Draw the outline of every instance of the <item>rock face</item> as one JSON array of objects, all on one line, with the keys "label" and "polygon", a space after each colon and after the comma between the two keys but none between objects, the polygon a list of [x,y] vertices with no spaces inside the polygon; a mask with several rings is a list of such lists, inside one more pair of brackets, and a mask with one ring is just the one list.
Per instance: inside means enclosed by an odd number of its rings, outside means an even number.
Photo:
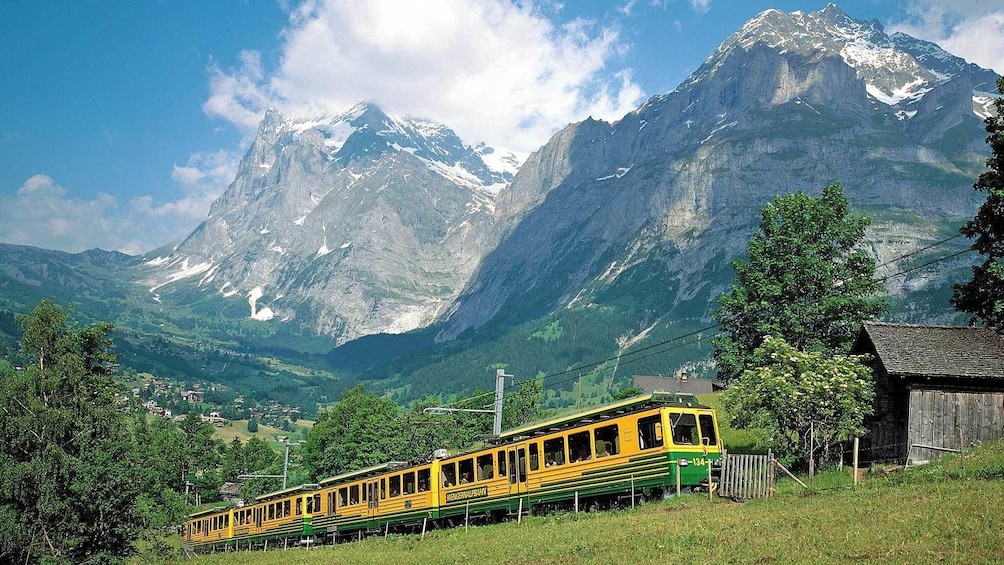
[{"label": "rock face", "polygon": [[513,155],[497,157],[489,147],[466,147],[450,129],[436,123],[389,116],[373,105],[362,104],[339,116],[309,120],[289,120],[273,111],[268,111],[232,185],[212,206],[208,218],[169,255],[149,260],[151,290],[160,298],[188,302],[225,299],[243,306],[241,315],[261,320],[292,321],[333,337],[339,342],[376,332],[398,333],[429,324],[455,297],[487,249],[486,224],[491,218],[497,192],[512,178],[517,163]]},{"label": "rock face", "polygon": [[[445,318],[438,339],[445,340],[492,322],[519,322],[563,308],[630,297],[644,312],[672,318],[707,317],[732,273],[727,260],[743,254],[761,207],[778,194],[800,190],[817,195],[826,184],[840,181],[853,206],[873,216],[872,237],[881,263],[956,232],[959,224],[973,213],[980,199],[970,187],[985,158],[979,102],[995,75],[908,36],[888,37],[877,22],[857,22],[832,5],[817,13],[767,11],[754,18],[721,45],[690,78],[672,93],[655,97],[614,124],[589,120],[567,127],[529,158],[498,202],[496,232],[500,240]],[[951,286],[945,275],[920,275],[890,278],[890,292]],[[913,313],[928,320],[947,315],[948,304],[929,304]],[[897,262],[883,267],[892,275]]]}]

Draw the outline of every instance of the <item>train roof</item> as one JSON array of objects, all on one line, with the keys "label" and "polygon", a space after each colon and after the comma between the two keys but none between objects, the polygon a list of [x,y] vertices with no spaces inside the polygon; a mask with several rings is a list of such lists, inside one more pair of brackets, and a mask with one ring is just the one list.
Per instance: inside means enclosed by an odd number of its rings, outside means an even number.
[{"label": "train roof", "polygon": [[342,482],[365,477],[371,475],[406,467],[408,466],[408,462],[396,461],[392,461],[362,469],[345,473],[320,480],[320,485],[325,486],[337,482]]},{"label": "train roof", "polygon": [[671,405],[692,408],[709,408],[700,404],[694,394],[657,391],[652,393],[626,399],[610,404],[558,417],[548,420],[531,424],[503,432],[497,437],[501,442],[521,437],[541,434],[576,423],[588,423],[592,421],[605,419],[636,411],[654,405]]},{"label": "train roof", "polygon": [[299,492],[307,492],[317,490],[321,487],[317,484],[309,483],[272,492],[257,496],[255,500],[258,502],[262,502],[268,500],[282,497]]},{"label": "train roof", "polygon": [[198,518],[218,513],[227,509],[227,507],[223,506],[217,506],[215,507],[209,508],[193,513],[189,515],[189,519],[198,519]]}]

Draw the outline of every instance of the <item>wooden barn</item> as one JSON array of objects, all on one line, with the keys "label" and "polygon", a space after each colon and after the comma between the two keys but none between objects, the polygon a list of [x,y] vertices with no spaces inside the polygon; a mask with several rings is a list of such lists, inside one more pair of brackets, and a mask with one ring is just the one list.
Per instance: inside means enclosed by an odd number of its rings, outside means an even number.
[{"label": "wooden barn", "polygon": [[862,446],[868,460],[896,460],[913,462],[937,458],[947,452],[918,446],[957,449],[962,445],[1004,437],[1004,337],[984,328],[909,325],[870,322],[864,324],[852,348],[852,354],[871,354],[876,386],[876,411],[868,425],[869,431]]}]

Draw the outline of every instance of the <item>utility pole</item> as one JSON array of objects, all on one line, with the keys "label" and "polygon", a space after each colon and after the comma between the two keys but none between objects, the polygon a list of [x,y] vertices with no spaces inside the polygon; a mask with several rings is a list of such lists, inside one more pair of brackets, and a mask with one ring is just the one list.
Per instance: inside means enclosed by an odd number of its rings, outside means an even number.
[{"label": "utility pole", "polygon": [[494,413],[493,433],[496,437],[501,434],[502,420],[502,414],[504,403],[504,385],[506,376],[511,378],[514,376],[505,374],[503,369],[496,369],[496,382],[494,410],[482,409],[464,409],[444,407],[432,407],[424,409],[423,413],[438,415],[454,412],[483,413]]},{"label": "utility pole", "polygon": [[495,403],[495,409],[493,430],[493,434],[497,437],[501,434],[502,422],[502,415],[504,400],[504,381],[505,377],[512,377],[514,376],[505,374],[503,369],[496,369],[496,376]]}]

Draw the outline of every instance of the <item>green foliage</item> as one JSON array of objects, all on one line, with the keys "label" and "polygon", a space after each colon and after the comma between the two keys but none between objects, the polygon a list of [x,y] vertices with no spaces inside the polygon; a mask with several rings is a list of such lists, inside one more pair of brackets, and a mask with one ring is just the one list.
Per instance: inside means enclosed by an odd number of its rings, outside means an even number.
[{"label": "green foliage", "polygon": [[399,408],[393,400],[366,392],[360,385],[343,393],[335,407],[320,414],[313,427],[307,436],[303,452],[304,463],[313,478],[317,480],[393,460],[407,458],[408,452],[401,439],[401,420],[398,413]]},{"label": "green foliage", "polygon": [[[986,164],[988,170],[981,174],[974,186],[976,191],[987,191],[987,198],[972,220],[963,225],[960,232],[970,239],[976,238],[971,247],[987,258],[983,263],[972,268],[973,278],[967,283],[954,286],[953,305],[960,311],[972,314],[972,320],[992,328],[999,333],[1004,333],[1004,98],[998,97],[994,102],[997,112],[986,119],[987,142],[993,152]],[[1004,77],[998,79],[998,91],[1004,95]]]},{"label": "green foliage", "polygon": [[188,482],[192,483],[204,499],[213,500],[218,496],[218,491],[223,482],[219,469],[225,446],[222,441],[214,438],[215,429],[213,425],[207,422],[203,422],[200,415],[190,411],[178,425],[183,437],[183,443],[180,450],[175,454],[176,464]]},{"label": "green foliage", "polygon": [[8,364],[0,370],[0,475],[0,562],[114,562],[134,552],[132,543],[138,537],[142,511],[137,505],[145,493],[141,473],[125,416],[115,408],[116,387],[109,376],[109,364],[115,357],[110,353],[109,324],[96,324],[79,330],[69,325],[67,312],[45,299],[27,315],[17,317],[22,334],[22,354],[32,363],[25,371],[13,371]]},{"label": "green foliage", "polygon": [[559,340],[561,338],[564,331],[560,324],[560,320],[555,320],[543,329],[533,332],[530,336],[530,338],[540,339],[545,342],[551,342]]},{"label": "green foliage", "polygon": [[247,423],[247,431],[250,433],[257,433],[259,428],[258,422],[254,418],[250,418]]},{"label": "green foliage", "polygon": [[830,357],[819,352],[806,353],[795,348],[782,339],[767,336],[762,345],[754,351],[753,368],[748,369],[725,391],[723,400],[733,425],[764,430],[770,447],[783,459],[792,460],[800,458],[807,460],[810,453],[810,441],[818,450],[811,454],[826,462],[835,442],[864,434],[863,421],[873,412],[874,388],[870,369],[858,357],[836,356]]},{"label": "green foliage", "polygon": [[622,400],[643,394],[645,392],[642,388],[632,385],[627,387],[626,387],[613,394],[613,400]]},{"label": "green foliage", "polygon": [[516,428],[545,418],[547,413],[541,406],[543,395],[543,374],[538,374],[536,378],[521,382],[518,391],[506,393],[504,400],[502,419],[502,430]]},{"label": "green foliage", "polygon": [[253,500],[256,496],[277,490],[281,485],[281,479],[269,477],[256,477],[248,479],[240,479],[239,476],[256,474],[267,475],[277,475],[281,474],[283,462],[282,457],[277,453],[263,440],[257,437],[252,437],[243,443],[237,437],[231,442],[222,458],[222,466],[221,471],[223,482],[241,482],[240,495],[245,500]]},{"label": "green foliage", "polygon": [[850,215],[848,203],[839,184],[833,184],[824,188],[821,198],[813,198],[801,192],[778,197],[762,209],[760,227],[749,243],[747,259],[735,259],[731,263],[736,272],[732,289],[720,298],[721,307],[712,315],[722,326],[723,336],[713,341],[719,378],[728,381],[738,378],[751,364],[753,353],[767,334],[783,338],[797,348],[809,351],[846,352],[861,321],[875,317],[886,308],[885,300],[873,297],[882,286],[875,276],[875,262],[863,247],[865,231],[870,222],[867,217]]}]

